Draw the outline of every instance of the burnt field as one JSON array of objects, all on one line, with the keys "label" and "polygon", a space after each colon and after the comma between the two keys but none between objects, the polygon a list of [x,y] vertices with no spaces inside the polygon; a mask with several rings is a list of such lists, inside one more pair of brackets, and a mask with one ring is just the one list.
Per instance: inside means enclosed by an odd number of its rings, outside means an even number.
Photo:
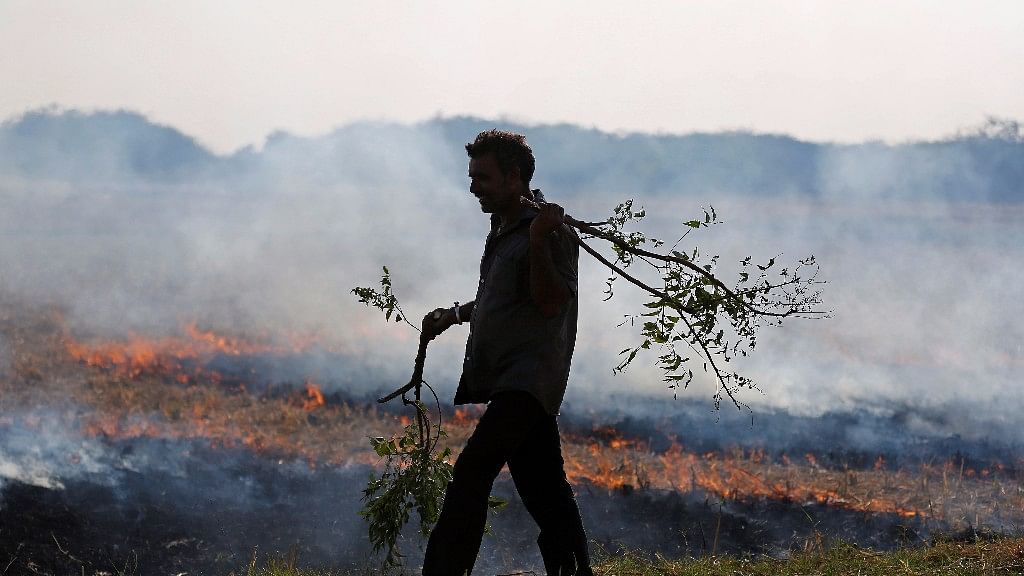
[{"label": "burnt field", "polygon": [[[333,353],[306,337],[217,333],[188,322],[174,335],[116,338],[71,332],[58,310],[6,305],[0,307],[0,475],[0,561],[8,574],[149,573],[226,574],[245,565],[255,553],[297,557],[301,565],[372,567],[364,522],[357,516],[362,489],[377,460],[365,438],[394,434],[407,419],[405,412],[379,408],[368,398],[348,392],[319,367]],[[755,415],[759,423],[745,434],[723,435],[704,429],[685,404],[670,405],[662,412],[644,408],[642,399],[626,399],[618,411],[567,410],[562,419],[567,474],[575,486],[592,542],[610,551],[623,547],[674,557],[728,552],[781,556],[813,539],[842,539],[879,550],[920,543],[939,533],[976,529],[1019,534],[1024,526],[1024,452],[999,440],[912,436],[901,432],[901,420],[842,414],[804,420],[782,414]],[[479,566],[504,571],[539,568],[534,528],[503,473],[495,489],[510,505],[491,520],[495,535],[486,537]],[[476,411],[445,409],[450,444],[457,449],[472,430]],[[420,539],[411,529],[401,547],[413,567],[418,561]],[[851,431],[875,430],[869,438]]]}]

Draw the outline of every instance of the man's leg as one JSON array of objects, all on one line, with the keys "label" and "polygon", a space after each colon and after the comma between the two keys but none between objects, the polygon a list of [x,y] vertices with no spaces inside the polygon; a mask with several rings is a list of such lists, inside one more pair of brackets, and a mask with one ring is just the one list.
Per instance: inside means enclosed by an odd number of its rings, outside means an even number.
[{"label": "man's leg", "polygon": [[497,394],[493,397],[454,466],[453,480],[448,485],[442,511],[429,539],[424,559],[423,576],[460,576],[472,568],[478,553],[486,520],[487,502],[494,480],[511,455],[515,452],[545,414],[539,403],[526,393],[509,392]]},{"label": "man's leg", "polygon": [[546,414],[538,422],[531,434],[507,462],[518,492],[525,506],[541,530],[538,542],[548,576],[577,574],[587,576],[591,574],[587,539],[579,510],[571,487],[566,480],[560,446],[559,434],[555,417]]}]

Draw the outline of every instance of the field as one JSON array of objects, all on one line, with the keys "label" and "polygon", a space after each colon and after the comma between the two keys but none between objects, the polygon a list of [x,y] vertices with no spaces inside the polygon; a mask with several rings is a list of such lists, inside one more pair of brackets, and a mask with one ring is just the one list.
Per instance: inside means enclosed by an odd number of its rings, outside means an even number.
[{"label": "field", "polygon": [[[394,435],[409,418],[299,376],[284,385],[270,386],[251,377],[252,363],[304,354],[316,344],[301,338],[257,338],[218,334],[188,322],[176,336],[115,340],[71,333],[58,311],[0,308],[0,334],[10,348],[10,360],[0,366],[0,469],[7,480],[0,484],[0,564],[8,567],[2,574],[123,573],[316,574],[287,566],[330,566],[350,574],[356,565],[370,571],[363,524],[354,513],[366,474],[379,462],[366,437]],[[639,431],[567,416],[562,436],[567,474],[579,494],[596,547],[611,551],[601,557],[598,574],[1011,574],[1024,572],[1024,540],[1017,538],[1024,523],[1024,482],[1021,459],[993,460],[982,454],[949,454],[947,458],[895,464],[890,454],[845,461],[817,452],[789,453],[763,448],[690,449],[670,432]],[[512,505],[481,565],[494,572],[531,564],[529,535],[521,536],[524,514]],[[471,432],[477,411],[445,411],[449,443],[456,451]]]}]

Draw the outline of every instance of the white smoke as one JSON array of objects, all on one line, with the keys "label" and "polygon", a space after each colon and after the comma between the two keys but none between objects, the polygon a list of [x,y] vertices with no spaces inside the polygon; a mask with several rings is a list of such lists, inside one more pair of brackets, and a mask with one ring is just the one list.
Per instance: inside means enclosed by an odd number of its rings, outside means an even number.
[{"label": "white smoke", "polygon": [[[415,331],[358,304],[348,290],[357,285],[376,286],[382,264],[391,268],[396,291],[414,324],[430,309],[472,299],[488,220],[468,194],[462,143],[471,140],[482,123],[441,121],[415,126],[364,124],[345,127],[321,138],[270,137],[262,151],[246,150],[170,178],[144,177],[124,158],[107,158],[97,179],[0,174],[1,289],[32,301],[60,305],[75,331],[105,334],[174,332],[185,321],[198,320],[207,328],[246,333],[316,332],[351,359],[351,373],[380,376],[368,386],[407,379],[415,349]],[[1014,319],[1024,317],[1024,306],[1016,294],[1023,278],[1015,265],[1024,255],[1024,211],[1014,202],[993,203],[988,196],[949,201],[949,181],[988,193],[995,178],[979,160],[952,147],[820,146],[810,177],[796,178],[783,167],[743,166],[743,148],[736,148],[738,170],[753,182],[786,182],[764,196],[724,177],[714,184],[715,165],[695,174],[673,172],[674,157],[664,150],[630,172],[608,150],[659,149],[658,136],[617,139],[558,127],[537,128],[538,171],[533,184],[580,219],[602,220],[619,201],[632,197],[648,211],[649,232],[674,241],[682,223],[712,204],[726,223],[693,236],[704,252],[721,254],[724,274],[744,255],[762,261],[782,253],[785,264],[813,253],[822,265],[826,306],[836,311],[832,320],[792,322],[764,331],[754,357],[740,364],[765,390],[742,397],[755,408],[780,408],[811,415],[841,409],[918,406],[927,411],[961,410],[963,419],[942,424],[942,432],[985,436],[991,422],[1009,423],[1024,406],[1018,375],[1024,360],[1024,331]],[[602,303],[606,271],[585,254],[581,256],[580,329],[567,403],[578,405],[624,393],[671,398],[648,356],[623,375],[611,376],[619,350],[636,343],[636,329],[615,327],[645,296],[619,280],[616,298]],[[449,399],[460,372],[464,326],[432,343],[425,376]],[[703,374],[683,398],[708,399],[713,388]],[[128,131],[141,141],[152,127],[144,122]],[[770,150],[795,143],[777,138],[760,145]],[[87,149],[88,142],[59,142],[64,147]],[[606,148],[588,150],[591,140]]]}]

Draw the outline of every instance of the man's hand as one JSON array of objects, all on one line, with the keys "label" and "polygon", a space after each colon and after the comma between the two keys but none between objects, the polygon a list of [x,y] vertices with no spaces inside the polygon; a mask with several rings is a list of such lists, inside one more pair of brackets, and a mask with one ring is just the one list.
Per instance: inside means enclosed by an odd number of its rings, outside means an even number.
[{"label": "man's hand", "polygon": [[432,340],[457,322],[453,308],[437,308],[423,317],[422,324],[422,334],[430,340]]},{"label": "man's hand", "polygon": [[531,238],[544,238],[552,231],[561,227],[564,221],[565,210],[559,205],[552,203],[538,202],[539,213],[533,220],[530,227],[530,232]]}]

